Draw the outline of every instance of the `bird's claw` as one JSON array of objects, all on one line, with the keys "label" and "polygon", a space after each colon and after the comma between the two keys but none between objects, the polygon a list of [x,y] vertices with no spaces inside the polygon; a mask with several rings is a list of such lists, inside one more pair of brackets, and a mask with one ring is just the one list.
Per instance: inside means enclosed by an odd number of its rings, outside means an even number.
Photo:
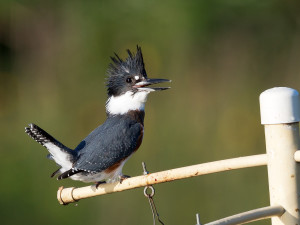
[{"label": "bird's claw", "polygon": [[122,184],[122,182],[126,179],[131,177],[132,176],[124,175],[120,175],[119,178],[120,180],[120,184]]},{"label": "bird's claw", "polygon": [[104,184],[107,182],[105,181],[100,181],[95,183],[96,187],[97,190],[99,186],[99,185]]}]

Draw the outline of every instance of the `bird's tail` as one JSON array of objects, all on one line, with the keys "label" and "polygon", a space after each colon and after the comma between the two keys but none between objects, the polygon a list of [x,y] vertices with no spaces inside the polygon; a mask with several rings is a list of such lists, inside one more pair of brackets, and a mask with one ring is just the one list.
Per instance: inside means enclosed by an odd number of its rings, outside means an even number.
[{"label": "bird's tail", "polygon": [[56,163],[62,167],[63,168],[56,171],[52,174],[53,177],[56,173],[61,172],[63,172],[72,168],[72,166],[76,159],[76,155],[74,151],[65,146],[54,138],[49,134],[45,131],[36,125],[34,124],[29,124],[29,126],[25,128],[25,132],[32,138],[43,146],[46,147],[50,154],[49,153],[49,158],[53,159]]}]

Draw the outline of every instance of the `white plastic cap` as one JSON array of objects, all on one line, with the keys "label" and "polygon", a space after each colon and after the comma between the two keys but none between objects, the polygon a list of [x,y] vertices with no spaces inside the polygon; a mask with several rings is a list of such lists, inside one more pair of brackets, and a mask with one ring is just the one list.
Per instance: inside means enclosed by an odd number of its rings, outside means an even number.
[{"label": "white plastic cap", "polygon": [[284,87],[276,87],[267,90],[261,93],[260,98],[260,106],[261,120],[261,124],[274,124],[291,123],[300,121],[300,110],[299,93],[295,89]]}]

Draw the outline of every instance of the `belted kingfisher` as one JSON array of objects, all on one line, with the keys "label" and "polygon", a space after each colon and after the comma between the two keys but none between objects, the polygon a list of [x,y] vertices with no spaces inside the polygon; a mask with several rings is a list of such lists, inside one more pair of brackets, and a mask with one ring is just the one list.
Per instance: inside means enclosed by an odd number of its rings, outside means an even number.
[{"label": "belted kingfisher", "polygon": [[86,182],[94,182],[96,183],[121,181],[127,177],[122,174],[122,169],[125,163],[130,157],[141,145],[144,133],[144,118],[145,114],[144,110],[147,97],[150,92],[167,89],[170,87],[148,87],[149,85],[164,82],[170,82],[170,80],[164,79],[149,79],[146,72],[143,59],[141,48],[138,45],[136,55],[127,49],[128,56],[126,60],[122,60],[117,54],[111,58],[113,62],[109,66],[107,73],[107,87],[108,99],[106,103],[106,108],[107,118],[105,122],[94,130],[73,150],[65,146],[35,124],[30,124],[25,128],[25,132],[36,141],[48,149],[49,153],[48,158],[52,159],[61,167],[50,176],[58,175],[58,180],[70,177],[71,179]]}]

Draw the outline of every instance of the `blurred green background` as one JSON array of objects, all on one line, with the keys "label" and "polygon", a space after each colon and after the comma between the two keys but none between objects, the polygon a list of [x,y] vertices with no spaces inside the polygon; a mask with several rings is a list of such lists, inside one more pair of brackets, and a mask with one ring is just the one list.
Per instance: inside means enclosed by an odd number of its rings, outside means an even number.
[{"label": "blurred green background", "polygon": [[[134,50],[137,43],[142,46],[148,76],[172,79],[171,90],[150,95],[146,107],[145,134],[142,146],[124,167],[124,173],[133,176],[142,174],[141,162],[145,160],[148,170],[153,172],[211,161],[241,156],[265,153],[263,128],[260,122],[258,97],[262,91],[275,86],[287,86],[300,90],[300,1],[217,0],[179,1],[138,0],[108,1],[4,1],[0,2],[0,95],[1,149],[0,224],[70,224],[74,225],[91,224],[152,224],[152,217],[148,201],[143,195],[143,188],[79,201],[77,205],[60,206],[57,201],[56,193],[59,186],[85,186],[77,181],[50,179],[50,174],[58,167],[46,158],[47,151],[27,136],[23,128],[29,123],[36,123],[72,149],[91,131],[105,120],[106,89],[104,85],[106,70],[114,51],[125,58],[127,48]],[[201,222],[205,223],[246,210],[267,206],[269,202],[266,167],[260,167],[209,175],[156,185],[155,201],[162,220],[167,224],[196,224],[195,214],[200,212]],[[255,224],[270,224],[269,219]]]}]

